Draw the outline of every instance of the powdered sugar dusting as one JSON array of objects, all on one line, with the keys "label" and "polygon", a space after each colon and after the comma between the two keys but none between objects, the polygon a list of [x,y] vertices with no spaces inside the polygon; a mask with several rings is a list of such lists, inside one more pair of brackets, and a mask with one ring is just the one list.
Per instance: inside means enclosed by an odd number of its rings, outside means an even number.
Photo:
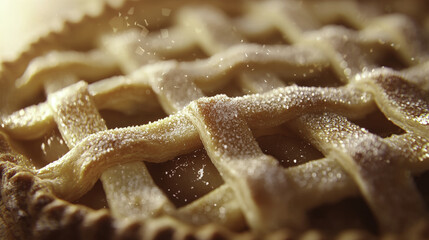
[{"label": "powdered sugar dusting", "polygon": [[364,69],[370,69],[376,67],[371,61],[368,55],[364,52],[359,44],[360,42],[358,33],[338,26],[328,26],[319,30],[311,32],[307,32],[304,34],[305,44],[316,44],[324,51],[325,55],[329,57],[333,67],[337,73],[344,82],[348,82],[354,75],[360,72]]},{"label": "powdered sugar dusting", "polygon": [[[108,21],[114,33],[100,37],[98,31],[90,43],[78,43],[99,48],[88,52],[53,52],[32,60],[26,71],[16,82],[17,95],[32,97],[44,85],[49,101],[1,117],[1,128],[16,138],[34,138],[52,128],[54,118],[71,151],[58,160],[37,171],[56,194],[72,201],[88,191],[97,179],[101,176],[114,215],[119,217],[146,218],[166,213],[195,224],[215,222],[229,225],[239,221],[254,231],[265,232],[285,227],[302,227],[306,209],[333,202],[361,192],[384,231],[395,231],[418,218],[424,210],[407,169],[418,172],[428,168],[427,128],[429,123],[427,91],[426,63],[401,72],[375,68],[375,63],[385,50],[391,51],[409,65],[428,60],[419,41],[417,25],[399,14],[366,19],[356,8],[357,2],[338,3],[337,9],[323,9],[360,29],[354,30],[332,25],[319,28],[329,21],[316,3],[292,1],[249,2],[246,6],[225,4],[230,16],[219,10],[224,3],[210,7],[188,6],[176,10],[175,6],[149,6],[142,11],[137,4],[128,6]],[[202,143],[227,184],[177,211],[152,180],[142,161],[161,162],[200,148]],[[263,154],[255,140],[252,131],[286,124],[322,151],[327,157],[284,170],[271,156]],[[113,109],[133,113],[149,106],[156,96],[169,117],[147,125],[108,130],[95,107]],[[362,118],[376,108],[375,102],[384,115],[405,130],[405,134],[382,139],[351,123],[347,118]],[[346,86],[335,88],[285,86],[284,80],[311,79],[323,72],[331,70],[340,78]],[[126,75],[90,84],[81,82],[54,93],[48,81],[66,76],[91,82],[119,72]],[[203,99],[203,92],[217,92],[230,84],[238,84],[245,94],[256,93],[235,99],[221,95]],[[195,182],[204,179],[207,170],[203,167],[196,170]],[[194,59],[206,55],[206,59],[183,62],[181,57]],[[256,39],[264,44],[248,44],[247,39]],[[249,18],[258,26],[244,26]],[[72,39],[66,49],[74,49],[75,44]],[[271,34],[282,35],[271,40]],[[164,61],[178,56],[178,60]],[[137,16],[139,21],[130,21]]]},{"label": "powdered sugar dusting", "polygon": [[[302,116],[295,122],[296,126],[302,126],[303,132],[307,137],[313,139],[314,143],[320,147],[325,154],[337,160],[352,177],[359,187],[366,200],[369,204],[384,229],[391,231],[410,221],[410,219],[420,218],[424,205],[411,179],[406,170],[402,168],[399,161],[402,157],[401,152],[393,148],[382,139],[351,123],[346,118],[333,114],[326,113],[321,115],[315,115],[311,114]],[[398,209],[407,209],[407,211],[402,211],[398,214]],[[405,191],[407,195],[398,194]]]},{"label": "powdered sugar dusting", "polygon": [[359,83],[364,83],[360,87],[375,94],[375,99],[382,111],[389,115],[394,122],[405,129],[413,131],[417,131],[424,136],[425,136],[429,126],[429,95],[427,91],[421,89],[411,82],[406,80],[403,75],[394,71],[386,69],[381,69],[357,76],[355,81]]},{"label": "powdered sugar dusting", "polygon": [[85,138],[60,159],[40,169],[38,175],[47,181],[52,183],[56,193],[61,196],[67,199],[76,199],[88,190],[95,182],[104,170],[119,163],[125,163],[140,160],[156,162],[168,160],[176,156],[190,151],[196,148],[200,143],[196,130],[182,114],[180,114],[143,126],[109,130],[96,133]]},{"label": "powdered sugar dusting", "polygon": [[326,203],[331,201],[340,195],[345,196],[359,192],[353,180],[335,159],[326,158],[313,161],[294,167],[289,168],[285,170],[287,175],[293,176],[293,180],[298,187],[298,194],[304,203],[306,208],[310,208],[321,203]]},{"label": "powdered sugar dusting", "polygon": [[429,141],[428,139],[410,132],[402,135],[394,135],[389,138],[389,144],[393,144],[395,148],[399,149],[403,154],[407,156],[408,160],[407,162],[404,162],[411,171],[419,172],[423,169],[427,169],[427,165],[429,164]]},{"label": "powdered sugar dusting", "polygon": [[76,84],[52,94],[48,94],[48,102],[55,112],[54,117],[58,125],[58,127],[68,146],[72,148],[85,137],[93,133],[107,129],[104,123],[104,121],[98,113],[87,91],[87,84],[83,82],[80,82]]},{"label": "powdered sugar dusting", "polygon": [[[224,96],[218,96],[210,99],[202,98],[188,106],[189,116],[198,129],[204,145],[210,157],[227,183],[231,186],[238,199],[247,209],[252,209],[244,214],[251,225],[256,228],[276,228],[284,224],[296,227],[303,223],[303,210],[296,206],[292,207],[290,203],[294,197],[293,188],[287,180],[278,163],[273,158],[263,154],[252,135],[251,131],[239,115],[238,105]],[[276,191],[279,188],[291,190],[280,194]],[[280,214],[279,207],[292,214]]]},{"label": "powdered sugar dusting", "polygon": [[135,162],[122,165],[118,165],[112,168],[107,169],[103,174],[101,178],[112,213],[117,217],[124,218],[139,218],[143,219],[174,211],[174,207],[161,190],[156,186],[151,177],[144,164],[140,162]]},{"label": "powdered sugar dusting", "polygon": [[[373,97],[369,94],[353,88],[354,87],[332,88],[300,87],[295,86],[291,86],[283,88],[279,88],[264,94],[250,95],[238,98],[232,100],[241,106],[243,116],[252,127],[264,127],[281,123],[301,115],[305,112],[312,111],[332,111],[353,117],[362,116],[373,110]],[[268,114],[272,117],[268,120],[265,118]]]},{"label": "powdered sugar dusting", "polygon": [[1,128],[9,132],[13,136],[20,139],[31,139],[43,135],[53,124],[52,112],[47,103],[41,103],[37,105],[33,105],[15,112],[10,115],[4,116],[1,117]]}]

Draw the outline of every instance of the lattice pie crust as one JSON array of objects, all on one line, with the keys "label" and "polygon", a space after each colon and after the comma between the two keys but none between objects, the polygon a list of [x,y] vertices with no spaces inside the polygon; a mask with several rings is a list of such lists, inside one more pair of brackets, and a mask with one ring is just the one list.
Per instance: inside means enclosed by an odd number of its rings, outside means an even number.
[{"label": "lattice pie crust", "polygon": [[[18,54],[2,61],[0,72],[0,151],[1,197],[0,237],[7,239],[257,239],[261,238],[274,239],[428,239],[429,127],[429,64],[426,38],[429,31],[428,5],[423,1],[224,1],[89,1],[80,5],[64,0],[40,12],[42,31],[32,40],[22,37]],[[42,17],[61,12],[65,16],[44,23]],[[37,11],[20,19],[33,25]]]}]

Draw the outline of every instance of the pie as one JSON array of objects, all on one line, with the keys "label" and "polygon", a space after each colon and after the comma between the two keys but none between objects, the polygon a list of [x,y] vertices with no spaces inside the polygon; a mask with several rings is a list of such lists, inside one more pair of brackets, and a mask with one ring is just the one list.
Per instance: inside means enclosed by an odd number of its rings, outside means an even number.
[{"label": "pie", "polygon": [[[424,1],[312,1],[276,0],[244,1],[172,1],[95,0],[78,3],[67,0],[47,4],[15,2],[2,3],[3,21],[2,28],[16,33],[1,41],[3,52],[0,73],[0,152],[1,192],[0,238],[8,239],[429,239],[428,205],[429,198],[429,53],[426,40],[429,35],[428,4]],[[20,8],[24,14],[15,15]]]}]

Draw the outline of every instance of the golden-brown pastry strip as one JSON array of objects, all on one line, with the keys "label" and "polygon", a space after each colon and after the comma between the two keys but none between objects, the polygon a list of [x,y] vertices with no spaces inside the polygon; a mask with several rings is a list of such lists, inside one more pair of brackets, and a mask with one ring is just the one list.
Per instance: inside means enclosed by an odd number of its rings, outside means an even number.
[{"label": "golden-brown pastry strip", "polygon": [[177,22],[185,28],[188,35],[192,36],[206,54],[211,55],[218,53],[226,49],[239,43],[242,43],[246,40],[234,29],[234,25],[230,22],[228,17],[224,13],[213,7],[205,6],[195,7],[181,8],[177,17]]},{"label": "golden-brown pastry strip", "polygon": [[226,183],[207,194],[185,206],[178,209],[172,215],[185,222],[191,223],[193,225],[203,225],[212,223],[216,223],[226,227],[229,229],[243,229],[246,224],[243,214],[243,212],[231,188]]},{"label": "golden-brown pastry strip", "polygon": [[[261,21],[267,21],[282,33],[283,37],[294,44],[305,44],[317,48],[322,51],[332,64],[332,66],[342,81],[346,82],[350,74],[352,74],[351,69],[356,67],[344,59],[345,56],[351,59],[357,59],[361,58],[349,50],[350,46],[341,48],[341,50],[347,50],[347,54],[341,55],[336,52],[346,42],[351,39],[355,40],[350,34],[357,34],[354,32],[345,30],[337,27],[333,30],[334,27],[328,27],[321,30],[314,30],[321,27],[318,22],[304,6],[296,1],[288,1],[286,2],[276,1],[259,4],[253,4],[252,8],[253,14],[257,15]],[[354,43],[351,45],[356,49],[356,44]],[[335,40],[335,42],[329,42],[329,40]],[[345,39],[341,38],[344,36],[348,37]],[[340,31],[337,35],[336,31]]]},{"label": "golden-brown pastry strip", "polygon": [[[74,200],[78,198],[92,187],[101,174],[108,168],[117,164],[142,160],[153,162],[165,161],[173,158],[176,156],[192,151],[201,145],[197,132],[183,115],[178,114],[144,126],[115,129],[99,132],[91,135],[85,138],[65,155],[61,159],[49,164],[38,171],[38,175],[50,184],[58,195],[66,199]],[[67,175],[70,169],[74,169],[75,173],[71,175]],[[65,174],[60,174],[63,170]]]},{"label": "golden-brown pastry strip", "polygon": [[429,61],[426,61],[421,64],[402,70],[401,72],[404,76],[404,78],[410,81],[414,84],[418,86],[422,89],[426,91],[429,91]]},{"label": "golden-brown pastry strip", "polygon": [[67,75],[67,73],[79,76],[89,82],[107,77],[112,74],[118,72],[116,62],[105,53],[98,50],[94,50],[86,53],[72,52],[51,52],[43,56],[33,59],[22,76],[16,80],[15,85],[17,89],[17,94],[33,96],[37,94],[42,88],[44,83],[51,75],[55,76],[55,73],[61,72],[62,76]]},{"label": "golden-brown pastry strip", "polygon": [[53,120],[52,112],[46,102],[44,102],[39,104],[30,106],[15,112],[7,116],[3,116],[1,120],[1,127],[11,135],[15,138],[20,139],[34,139],[43,136],[47,131],[55,126],[55,122]]},{"label": "golden-brown pastry strip", "polygon": [[288,86],[290,87],[279,88],[263,94],[248,95],[233,99],[234,102],[241,105],[240,110],[241,115],[252,128],[265,128],[271,126],[275,126],[308,112],[323,112],[328,111],[340,113],[352,118],[359,118],[374,110],[373,100],[373,96],[364,92],[355,89],[351,86],[336,88],[302,87],[294,86]]},{"label": "golden-brown pastry strip", "polygon": [[250,7],[251,14],[260,20],[268,22],[276,28],[280,30],[284,38],[293,43],[297,43],[301,40],[303,32],[314,30],[321,27],[317,20],[304,6],[306,6],[296,1],[265,1],[267,2],[253,3]]},{"label": "golden-brown pastry strip", "polygon": [[166,113],[170,114],[180,110],[187,105],[193,100],[195,100],[203,96],[202,90],[196,86],[192,78],[188,76],[186,71],[183,71],[180,67],[180,63],[173,61],[169,61],[167,62],[161,62],[144,67],[134,72],[132,77],[139,79],[143,78],[148,80],[153,90],[156,94],[159,102]]},{"label": "golden-brown pastry strip", "polygon": [[317,72],[311,73],[310,69],[324,69],[328,67],[329,63],[320,50],[313,47],[295,46],[282,46],[280,45],[268,46],[253,44],[241,44],[232,47],[207,59],[189,63],[185,62],[181,66],[194,77],[197,85],[204,89],[210,89],[207,83],[213,84],[215,83],[225,85],[221,80],[238,72],[251,72],[262,68],[266,71],[275,73],[286,78],[291,78],[305,74],[309,76],[315,75]]},{"label": "golden-brown pastry strip", "polygon": [[[193,7],[185,8],[180,10],[177,18],[178,24],[182,25],[204,51],[207,54],[212,56],[220,52],[225,51],[229,48],[234,46],[246,44],[247,46],[245,37],[241,35],[241,29],[237,32],[237,26],[222,12],[214,8],[203,6],[201,7]],[[246,64],[247,69],[237,75],[242,92],[250,91],[251,92],[263,92],[284,86],[281,79],[273,73],[264,70],[260,71],[251,64]],[[328,64],[321,62],[319,63],[315,62],[312,67],[310,63],[308,68],[303,71],[295,66],[290,71],[295,78],[305,75],[311,76],[313,72],[321,71],[326,68]],[[231,68],[231,64],[227,61],[223,61],[224,57],[221,57],[218,67],[221,68],[229,65]],[[214,91],[213,87],[225,85],[224,81],[217,81],[215,85],[211,80],[211,89],[207,90]],[[294,60],[294,53],[301,51],[290,49],[287,55]],[[255,51],[257,55],[265,52],[258,49],[249,50],[248,52]],[[207,86],[208,84],[200,82],[199,86]],[[244,53],[246,57],[251,57],[249,53]],[[208,79],[203,76],[196,79]],[[291,78],[291,74],[283,77]],[[269,55],[272,50],[267,49]],[[232,26],[227,28],[223,26]],[[251,12],[251,10],[245,9]]]},{"label": "golden-brown pastry strip", "polygon": [[373,18],[377,15],[379,15],[381,10],[379,6],[375,6],[378,4],[368,5],[359,5],[356,1],[352,0],[347,0],[339,2],[337,1],[328,0],[326,1],[313,1],[305,2],[306,9],[310,11],[311,15],[315,18],[322,24],[340,24],[342,23],[355,28],[359,29],[364,28],[368,20]]},{"label": "golden-brown pastry strip", "polygon": [[[219,97],[210,99],[201,99],[191,104],[187,108],[189,118],[198,130],[201,139],[208,154],[227,184],[231,187],[237,200],[242,208],[244,214],[252,229],[262,232],[273,230],[286,226],[298,228],[302,227],[304,219],[304,213],[295,200],[295,187],[292,181],[286,178],[280,165],[273,157],[263,154],[245,121],[240,117],[239,107],[226,97]],[[284,190],[279,192],[278,188]]]},{"label": "golden-brown pastry strip", "polygon": [[404,129],[424,137],[429,138],[429,92],[421,89],[417,86],[391,71],[382,69],[366,74],[358,75],[355,80],[357,81],[357,85],[364,90],[373,93],[377,104],[383,113],[387,115],[394,123]]},{"label": "golden-brown pastry strip", "polygon": [[86,137],[94,133],[105,130],[107,129],[103,120],[99,114],[87,90],[87,83],[82,81],[50,94],[48,94],[48,103],[51,108],[57,126],[67,145],[70,149],[74,147]]},{"label": "golden-brown pastry strip", "polygon": [[134,78],[131,76],[117,76],[101,80],[93,83],[88,86],[88,91],[92,97],[96,106],[100,110],[106,109],[115,110],[130,115],[141,112],[151,112],[160,108],[159,104],[156,100],[156,96],[151,87],[147,82],[145,78]]},{"label": "golden-brown pastry strip", "polygon": [[273,73],[261,71],[255,71],[249,72],[241,73],[238,80],[239,85],[242,90],[242,93],[262,93],[270,91],[277,88],[285,87],[286,85],[278,76]]},{"label": "golden-brown pastry strip", "polygon": [[382,139],[347,121],[346,118],[333,114],[326,113],[321,115],[314,115],[310,114],[300,117],[293,122],[293,126],[299,129],[300,133],[314,144],[326,155],[337,160],[354,180],[376,217],[383,231],[392,232],[400,232],[412,225],[414,221],[422,218],[426,215],[426,211],[423,201],[416,188],[408,170],[405,169],[401,160],[404,156],[400,152],[393,148]]},{"label": "golden-brown pastry strip", "polygon": [[339,26],[326,26],[316,31],[307,32],[303,34],[302,44],[312,46],[316,46],[324,52],[325,56],[329,58],[333,69],[340,80],[346,83],[357,73],[375,68],[375,65],[370,57],[370,55],[365,52],[362,46],[362,41],[359,36],[359,33]]},{"label": "golden-brown pastry strip", "polygon": [[418,173],[422,172],[426,169],[428,169],[429,159],[429,141],[428,139],[410,132],[400,135],[393,135],[387,139],[389,144],[393,144],[395,148],[399,149],[406,157],[409,161],[404,161],[404,163],[407,167],[409,169],[414,173]]},{"label": "golden-brown pastry strip", "polygon": [[163,103],[166,100],[171,103],[179,104],[177,111],[187,105],[191,100],[195,100],[200,95],[198,89],[192,88],[183,88],[193,82],[200,88],[206,90],[212,90],[224,86],[227,82],[237,72],[261,68],[267,68],[267,71],[276,72],[284,72],[285,68],[292,71],[287,71],[287,75],[299,74],[314,66],[318,66],[325,67],[324,58],[316,52],[307,48],[279,47],[263,47],[256,45],[245,45],[231,48],[224,52],[215,55],[206,60],[201,60],[190,63],[185,62],[180,64],[169,72],[167,72],[163,75],[172,74],[177,78],[177,73],[181,72],[183,77],[179,79],[175,79],[174,83],[181,81],[188,84],[175,84],[171,83],[158,86],[162,90],[158,96]]},{"label": "golden-brown pastry strip", "polygon": [[[143,163],[137,162],[117,166],[107,169],[102,173],[101,178],[112,214],[117,217],[126,218],[146,218],[166,211],[170,211],[174,208],[172,204],[159,188],[154,183],[148,171]],[[99,114],[87,90],[87,83],[82,81],[75,84],[48,95],[48,102],[54,113],[54,118],[63,137],[70,149],[74,147],[86,137],[90,135],[107,129],[104,121]],[[69,174],[73,175],[75,170],[69,169]]]},{"label": "golden-brown pastry strip", "polygon": [[421,41],[423,38],[420,30],[412,20],[400,14],[393,14],[376,18],[370,21],[368,24],[373,30],[381,32],[386,36],[385,44],[390,45],[404,62],[411,66],[429,60],[429,56],[423,42]]},{"label": "golden-brown pastry strip", "polygon": [[125,73],[130,73],[136,70],[146,64],[154,63],[163,59],[183,55],[194,50],[196,45],[194,39],[182,32],[186,31],[179,26],[163,29],[151,32],[143,25],[138,25],[139,29],[132,29],[119,33],[103,35],[100,40],[99,44],[101,48],[112,55],[116,60],[121,69]]},{"label": "golden-brown pastry strip", "polygon": [[154,182],[148,170],[143,162],[132,162],[124,164],[116,165],[104,171],[101,176],[101,179],[110,210],[114,216],[124,219],[143,219],[171,213],[175,208],[174,206],[168,198]]},{"label": "golden-brown pastry strip", "polygon": [[285,174],[289,176],[297,187],[296,195],[298,200],[305,210],[307,210],[325,204],[336,202],[347,197],[359,195],[359,191],[356,184],[353,180],[337,161],[332,158],[326,158],[322,159],[314,160],[301,165],[285,169]]}]

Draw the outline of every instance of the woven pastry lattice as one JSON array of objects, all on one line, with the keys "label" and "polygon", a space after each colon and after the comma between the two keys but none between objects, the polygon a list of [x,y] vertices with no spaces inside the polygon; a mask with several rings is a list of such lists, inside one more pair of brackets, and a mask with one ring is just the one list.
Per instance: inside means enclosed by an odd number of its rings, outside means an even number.
[{"label": "woven pastry lattice", "polygon": [[[386,2],[344,1],[238,1],[232,4],[225,1],[183,1],[131,2],[102,5],[96,14],[83,14],[79,21],[64,22],[61,29],[40,38],[13,61],[3,63],[1,71],[1,169],[1,233],[8,238],[63,238],[138,239],[242,237],[249,238],[300,236],[316,239],[323,235],[349,239],[389,236],[422,238],[426,229],[427,209],[426,196],[415,180],[429,169],[429,69],[426,35],[429,19],[423,14],[424,2],[414,1],[416,7],[408,11],[392,3],[390,12],[386,10]],[[361,199],[373,222],[360,231],[350,227],[316,228],[309,212],[313,209],[351,198]],[[80,205],[100,179],[109,209],[97,210]],[[169,162],[177,165],[164,168],[158,166]],[[173,187],[183,184],[190,185],[170,191]],[[183,180],[180,171],[191,176]]]}]

